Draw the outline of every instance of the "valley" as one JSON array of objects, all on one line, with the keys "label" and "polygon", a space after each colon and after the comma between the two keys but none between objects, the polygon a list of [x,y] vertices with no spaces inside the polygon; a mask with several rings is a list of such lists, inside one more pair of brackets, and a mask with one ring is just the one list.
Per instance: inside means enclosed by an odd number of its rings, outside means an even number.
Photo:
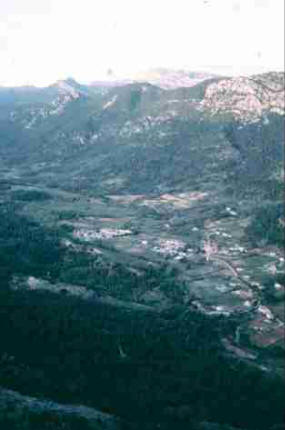
[{"label": "valley", "polygon": [[0,400],[4,411],[12,397],[19,399],[15,410],[27,406],[33,414],[35,401],[28,402],[25,397],[32,396],[41,404],[52,401],[63,405],[58,410],[64,417],[69,404],[96,409],[91,420],[87,416],[86,428],[103,429],[178,429],[271,430],[281,428],[284,380],[284,306],[285,294],[284,247],[284,74],[273,72],[249,78],[221,78],[215,76],[184,88],[156,86],[146,82],[127,83],[119,87],[84,86],[71,79],[46,88],[17,91],[0,90],[0,245],[1,301]]}]

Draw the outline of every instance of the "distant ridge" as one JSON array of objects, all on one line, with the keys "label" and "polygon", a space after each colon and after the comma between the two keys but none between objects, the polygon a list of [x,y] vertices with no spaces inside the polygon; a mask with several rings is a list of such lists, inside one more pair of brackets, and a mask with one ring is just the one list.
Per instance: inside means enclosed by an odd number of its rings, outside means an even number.
[{"label": "distant ridge", "polygon": [[152,84],[160,87],[164,89],[173,89],[181,87],[192,87],[203,81],[218,77],[218,75],[212,73],[204,72],[203,71],[199,72],[183,70],[175,70],[164,68],[156,68],[140,72],[134,75],[133,79],[138,82],[148,82]]}]

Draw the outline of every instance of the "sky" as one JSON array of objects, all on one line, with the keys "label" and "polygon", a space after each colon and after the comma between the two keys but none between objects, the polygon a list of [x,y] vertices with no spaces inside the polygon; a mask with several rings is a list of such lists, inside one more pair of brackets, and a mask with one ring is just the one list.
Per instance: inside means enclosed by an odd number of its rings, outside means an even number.
[{"label": "sky", "polygon": [[242,75],[273,70],[284,70],[284,0],[0,0],[0,85],[5,86],[31,85],[44,86],[70,76],[83,83],[108,77],[114,78],[131,77],[137,72],[159,67],[197,71],[208,71],[229,75]]}]

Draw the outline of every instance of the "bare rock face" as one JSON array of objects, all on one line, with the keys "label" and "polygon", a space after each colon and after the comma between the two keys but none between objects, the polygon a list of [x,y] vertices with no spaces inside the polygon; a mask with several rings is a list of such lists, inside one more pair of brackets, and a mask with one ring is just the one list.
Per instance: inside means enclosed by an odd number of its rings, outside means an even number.
[{"label": "bare rock face", "polygon": [[231,113],[236,119],[243,120],[247,122],[257,120],[263,113],[268,112],[284,114],[284,73],[268,73],[260,76],[230,78],[222,79],[211,84],[206,88],[205,95],[202,105],[214,113]]}]

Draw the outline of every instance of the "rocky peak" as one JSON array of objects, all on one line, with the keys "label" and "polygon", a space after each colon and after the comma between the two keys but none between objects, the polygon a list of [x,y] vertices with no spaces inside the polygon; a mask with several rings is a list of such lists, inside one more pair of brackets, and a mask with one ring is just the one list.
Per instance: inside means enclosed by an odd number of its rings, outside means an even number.
[{"label": "rocky peak", "polygon": [[67,96],[68,96],[72,99],[78,99],[80,96],[80,92],[77,87],[78,85],[75,80],[69,78],[65,80],[60,80],[56,82],[53,86],[58,89],[60,95]]}]

